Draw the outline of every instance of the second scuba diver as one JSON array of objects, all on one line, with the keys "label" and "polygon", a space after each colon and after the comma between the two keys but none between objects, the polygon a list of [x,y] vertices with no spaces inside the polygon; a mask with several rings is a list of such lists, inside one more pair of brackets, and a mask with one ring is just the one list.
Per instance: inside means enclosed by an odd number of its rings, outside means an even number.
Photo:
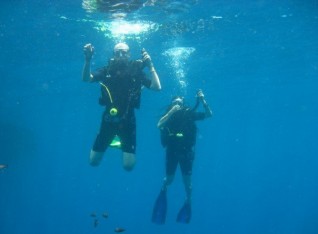
[{"label": "second scuba diver", "polygon": [[[197,100],[195,108],[190,108],[184,105],[184,98],[180,96],[173,98],[171,103],[166,112],[160,119],[157,125],[161,133],[161,143],[166,149],[166,173],[160,193],[155,203],[152,216],[152,222],[159,224],[164,224],[167,210],[167,197],[166,193],[168,187],[173,181],[178,164],[180,165],[186,195],[186,199],[184,205],[180,210],[177,217],[177,222],[184,223],[189,223],[191,219],[192,180],[192,168],[195,155],[194,149],[196,142],[197,128],[195,122],[212,116],[212,112],[205,99],[203,93],[200,89],[196,94]],[[200,113],[196,111],[200,103],[202,103],[205,111]]]}]

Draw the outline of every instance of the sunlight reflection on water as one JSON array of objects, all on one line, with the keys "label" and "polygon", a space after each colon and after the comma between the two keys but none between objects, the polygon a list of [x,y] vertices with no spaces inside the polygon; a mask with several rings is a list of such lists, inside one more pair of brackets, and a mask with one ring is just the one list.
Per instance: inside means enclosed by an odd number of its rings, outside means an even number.
[{"label": "sunlight reflection on water", "polygon": [[139,41],[142,41],[146,39],[148,35],[158,30],[159,28],[158,24],[150,21],[131,21],[121,20],[117,20],[115,21],[106,22],[104,21],[97,21],[95,22],[96,24],[94,28],[98,30],[100,32],[104,33],[105,37],[110,38],[117,39],[115,40],[135,39]]}]

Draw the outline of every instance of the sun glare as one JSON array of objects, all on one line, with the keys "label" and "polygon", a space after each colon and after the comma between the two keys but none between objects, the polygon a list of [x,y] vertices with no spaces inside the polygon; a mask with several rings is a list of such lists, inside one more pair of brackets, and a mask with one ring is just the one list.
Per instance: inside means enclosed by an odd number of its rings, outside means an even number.
[{"label": "sun glare", "polygon": [[130,38],[138,38],[145,37],[150,33],[158,30],[158,26],[157,24],[150,21],[131,21],[119,20],[121,21],[101,22],[97,22],[95,27],[98,31],[103,32],[106,37],[115,38],[125,39]]}]

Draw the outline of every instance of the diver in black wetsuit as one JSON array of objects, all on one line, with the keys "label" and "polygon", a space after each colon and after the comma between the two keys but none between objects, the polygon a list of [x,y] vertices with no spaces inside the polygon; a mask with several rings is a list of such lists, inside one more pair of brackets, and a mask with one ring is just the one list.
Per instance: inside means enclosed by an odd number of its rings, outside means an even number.
[{"label": "diver in black wetsuit", "polygon": [[[90,154],[90,164],[93,166],[98,166],[102,159],[104,153],[115,137],[119,137],[123,154],[123,168],[129,171],[132,170],[135,164],[136,136],[136,123],[134,110],[139,108],[140,102],[141,90],[143,86],[153,90],[161,90],[160,81],[149,55],[144,49],[142,52],[142,60],[130,60],[129,46],[124,43],[117,43],[114,48],[114,57],[109,61],[108,65],[91,74],[90,69],[90,62],[95,48],[90,44],[84,46],[85,61],[82,80],[88,82],[99,82],[101,86],[101,96],[99,101],[101,105],[105,106],[105,112],[103,113],[101,126]],[[150,69],[151,79],[148,79],[142,70],[146,66]]]},{"label": "diver in black wetsuit", "polygon": [[[196,142],[196,130],[197,130],[195,122],[212,116],[212,112],[204,98],[203,92],[200,89],[197,94],[197,102],[194,108],[185,107],[183,98],[178,96],[173,99],[167,111],[159,121],[157,125],[161,132],[161,143],[166,149],[166,173],[160,194],[156,202],[153,213],[152,221],[159,224],[163,224],[165,219],[166,205],[166,192],[167,188],[173,181],[178,164],[180,165],[184,185],[186,193],[186,200],[184,205],[180,211],[177,218],[177,222],[189,223],[191,218],[191,210],[192,182],[191,178],[192,172],[192,166],[195,155],[194,147]],[[206,112],[197,112],[196,110],[200,103],[200,101],[203,105]]]}]

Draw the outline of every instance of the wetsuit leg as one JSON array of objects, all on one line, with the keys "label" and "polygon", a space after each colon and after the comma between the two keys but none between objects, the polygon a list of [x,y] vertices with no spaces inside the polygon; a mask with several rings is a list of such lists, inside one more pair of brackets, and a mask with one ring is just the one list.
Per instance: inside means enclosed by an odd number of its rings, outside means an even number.
[{"label": "wetsuit leg", "polygon": [[123,166],[125,170],[130,171],[132,170],[135,164],[136,158],[135,160],[136,142],[136,124],[135,117],[132,117],[130,120],[126,120],[121,122],[119,125],[119,136],[121,140],[121,146],[123,153]]},{"label": "wetsuit leg", "polygon": [[177,166],[179,161],[178,156],[178,154],[176,150],[169,147],[167,147],[166,152],[166,175],[174,175],[176,171]]},{"label": "wetsuit leg", "polygon": [[178,163],[178,155],[176,150],[168,146],[166,150],[166,174],[163,183],[162,190],[166,190],[168,185],[169,186],[172,183],[174,178]]},{"label": "wetsuit leg", "polygon": [[113,139],[116,133],[116,128],[117,128],[115,123],[113,123],[102,120],[101,126],[98,134],[96,138],[93,146],[93,150],[97,152],[105,152],[109,145]]},{"label": "wetsuit leg", "polygon": [[192,195],[192,170],[194,158],[194,153],[192,149],[185,151],[180,158],[180,168],[182,173],[183,181],[186,193],[186,199],[188,203],[191,203]]},{"label": "wetsuit leg", "polygon": [[179,161],[180,161],[180,168],[183,175],[186,175],[191,176],[192,174],[192,170],[194,158],[194,153],[192,149],[188,149],[190,150],[185,150],[185,151],[181,153]]},{"label": "wetsuit leg", "polygon": [[121,143],[121,147],[123,152],[131,153],[135,154],[136,148],[136,122],[135,117],[132,117],[130,121],[129,120],[121,121],[119,124],[118,136],[120,137]]}]

